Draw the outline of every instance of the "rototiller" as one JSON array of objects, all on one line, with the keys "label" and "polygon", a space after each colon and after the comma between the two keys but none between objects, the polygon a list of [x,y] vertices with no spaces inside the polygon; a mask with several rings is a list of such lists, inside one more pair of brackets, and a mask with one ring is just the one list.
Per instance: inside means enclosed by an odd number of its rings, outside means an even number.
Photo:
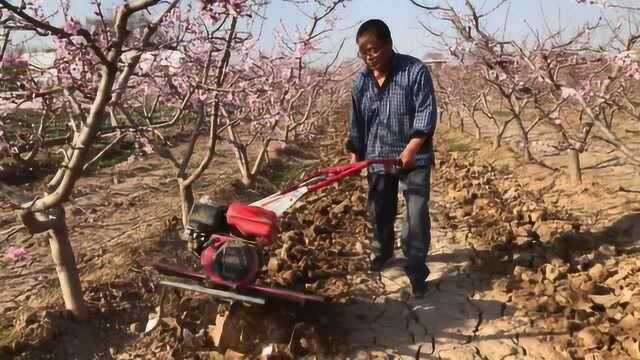
[{"label": "rototiller", "polygon": [[329,186],[349,176],[357,174],[370,165],[380,164],[391,171],[398,165],[398,160],[369,160],[349,164],[330,167],[317,171],[303,179],[297,184],[249,205],[234,201],[230,205],[196,204],[190,212],[188,228],[189,247],[199,259],[202,273],[163,264],[154,264],[155,269],[163,274],[196,281],[200,284],[192,284],[169,281],[160,281],[162,285],[207,293],[225,300],[264,304],[267,298],[278,298],[300,303],[325,301],[322,297],[289,290],[260,286],[256,284],[259,273],[263,265],[263,248],[272,244],[279,231],[277,219],[295,203],[306,194]]}]

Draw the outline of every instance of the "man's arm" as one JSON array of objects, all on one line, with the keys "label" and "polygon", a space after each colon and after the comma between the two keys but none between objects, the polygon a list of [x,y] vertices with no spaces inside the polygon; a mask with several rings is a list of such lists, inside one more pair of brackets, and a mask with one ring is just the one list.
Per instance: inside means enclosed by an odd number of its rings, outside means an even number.
[{"label": "man's arm", "polygon": [[409,135],[411,139],[403,151],[400,157],[404,167],[407,168],[413,167],[413,163],[415,156],[426,141],[432,138],[435,131],[437,119],[437,113],[436,102],[432,80],[427,67],[423,64],[417,72],[412,82],[412,93],[416,111],[412,128]]},{"label": "man's arm", "polygon": [[357,99],[357,88],[354,83],[351,96],[352,100],[349,118],[349,126],[350,128],[349,137],[346,144],[346,150],[352,154],[352,161],[359,161],[364,160],[364,122]]}]

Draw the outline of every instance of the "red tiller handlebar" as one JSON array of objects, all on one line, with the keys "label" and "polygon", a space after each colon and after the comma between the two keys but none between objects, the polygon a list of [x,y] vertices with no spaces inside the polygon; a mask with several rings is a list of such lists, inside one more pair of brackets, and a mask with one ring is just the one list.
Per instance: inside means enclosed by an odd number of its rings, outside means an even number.
[{"label": "red tiller handlebar", "polygon": [[379,164],[391,167],[400,166],[401,164],[400,159],[373,159],[342,165],[338,165],[318,170],[299,181],[299,183],[281,191],[281,195],[295,190],[303,186],[308,186],[309,191],[315,191],[333,184],[345,178],[358,173],[364,169],[372,165]]}]

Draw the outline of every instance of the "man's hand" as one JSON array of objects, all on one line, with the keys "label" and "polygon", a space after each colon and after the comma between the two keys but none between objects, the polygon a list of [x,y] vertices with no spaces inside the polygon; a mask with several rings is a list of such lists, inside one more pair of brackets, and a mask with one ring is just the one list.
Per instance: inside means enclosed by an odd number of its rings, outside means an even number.
[{"label": "man's hand", "polygon": [[401,168],[407,170],[413,168],[414,164],[415,152],[413,149],[407,147],[403,151],[400,156]]},{"label": "man's hand", "polygon": [[405,170],[413,169],[415,160],[415,156],[419,150],[422,146],[426,138],[413,138],[407,145],[403,151],[400,155],[401,167]]},{"label": "man's hand", "polygon": [[349,160],[350,158],[350,163],[354,163],[358,161],[357,159],[357,155],[354,153],[350,153]]}]

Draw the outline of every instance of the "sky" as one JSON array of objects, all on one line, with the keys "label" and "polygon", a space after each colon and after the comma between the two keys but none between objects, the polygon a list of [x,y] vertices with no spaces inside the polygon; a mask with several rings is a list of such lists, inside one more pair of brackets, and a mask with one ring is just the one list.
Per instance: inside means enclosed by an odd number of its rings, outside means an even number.
[{"label": "sky", "polygon": [[[367,19],[376,18],[384,20],[390,27],[396,51],[423,58],[426,53],[431,52],[436,44],[419,25],[421,21],[433,24],[433,17],[427,16],[425,10],[418,8],[408,0],[351,0],[346,8],[340,8],[337,13],[340,19],[335,26],[340,30],[333,32],[323,45],[328,50],[335,50],[344,38],[346,42],[342,57],[352,57],[356,55],[355,36],[358,24]],[[574,0],[510,0],[488,20],[487,25],[490,29],[498,30],[507,29],[505,36],[521,40],[529,31],[528,26],[543,31],[546,26],[556,29],[560,26],[576,26],[597,18],[603,10],[597,7],[577,4]],[[274,43],[273,31],[281,22],[291,29],[297,26],[304,28],[309,21],[294,6],[281,0],[272,0],[265,14],[267,19],[263,28],[263,35],[259,43],[267,49],[272,48]],[[82,21],[93,13],[88,0],[72,0],[72,13]],[[493,9],[499,0],[471,0],[478,8]],[[57,8],[57,0],[44,0],[49,10]],[[461,9],[465,0],[450,0],[451,5]],[[101,0],[106,7],[121,2],[115,0]],[[447,3],[444,1],[428,0],[429,5]]]}]

